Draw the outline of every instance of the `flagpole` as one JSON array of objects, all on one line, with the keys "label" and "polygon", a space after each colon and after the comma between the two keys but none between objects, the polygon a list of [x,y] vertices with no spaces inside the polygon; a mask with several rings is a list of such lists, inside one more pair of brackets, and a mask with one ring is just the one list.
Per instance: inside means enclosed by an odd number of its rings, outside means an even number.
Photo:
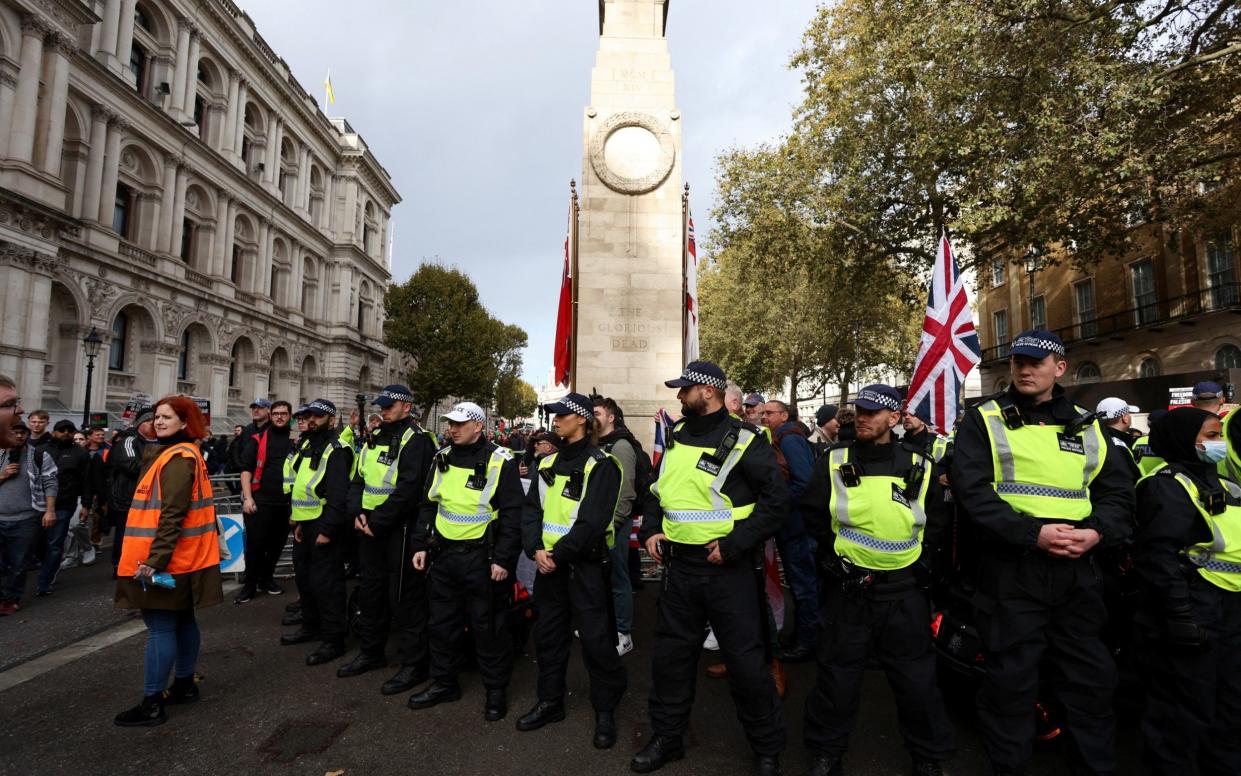
[{"label": "flagpole", "polygon": [[681,295],[682,319],[682,365],[686,363],[688,354],[686,346],[688,335],[688,328],[689,322],[687,304],[688,283],[687,279],[688,265],[688,210],[689,184],[685,182],[682,197],[682,239],[681,243],[682,253],[682,267],[681,278],[682,282]]},{"label": "flagpole", "polygon": [[578,319],[578,298],[579,294],[578,265],[578,220],[579,206],[575,180],[570,180],[571,197],[571,237],[570,241],[571,283],[571,298],[572,322],[570,340],[571,351],[570,356],[570,391],[577,392],[577,383]]}]

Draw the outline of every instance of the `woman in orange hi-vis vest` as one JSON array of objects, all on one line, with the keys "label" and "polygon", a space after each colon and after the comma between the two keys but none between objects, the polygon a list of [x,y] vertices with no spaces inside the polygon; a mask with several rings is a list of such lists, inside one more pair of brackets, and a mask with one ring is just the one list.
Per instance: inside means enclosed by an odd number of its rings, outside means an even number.
[{"label": "woman in orange hi-vis vest", "polygon": [[[191,703],[199,698],[195,670],[201,640],[194,610],[219,603],[222,597],[218,536],[210,482],[197,441],[207,435],[204,419],[195,401],[183,396],[169,396],[155,403],[153,423],[157,441],[145,447],[142,473],[130,507],[117,575],[116,608],[141,609],[148,633],[145,661],[145,694],[140,704],[117,715],[115,723],[122,726],[153,726],[165,722],[165,704]],[[172,576],[172,587],[158,584],[164,573]],[[164,689],[174,666],[175,672],[171,687]]]}]

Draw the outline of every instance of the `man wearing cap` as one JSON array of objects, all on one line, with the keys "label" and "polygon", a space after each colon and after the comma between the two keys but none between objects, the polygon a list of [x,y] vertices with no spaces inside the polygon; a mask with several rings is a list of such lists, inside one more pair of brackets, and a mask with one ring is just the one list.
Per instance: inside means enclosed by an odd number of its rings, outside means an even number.
[{"label": "man wearing cap", "polygon": [[414,568],[429,571],[430,686],[410,697],[408,704],[411,709],[424,709],[462,697],[458,677],[464,653],[462,642],[467,622],[474,639],[476,656],[485,689],[484,720],[498,721],[507,715],[506,689],[512,672],[513,648],[502,619],[512,591],[512,582],[521,548],[521,513],[524,499],[516,460],[511,451],[487,440],[483,435],[486,416],[477,404],[461,401],[447,415],[449,444],[436,452],[414,537]]},{"label": "man wearing cap", "polygon": [[156,440],[153,423],[154,409],[150,405],[138,407],[129,429],[123,430],[114,444],[107,461],[109,488],[107,493],[108,509],[116,528],[114,535],[111,561],[114,568],[119,565],[120,556],[128,513],[140,477],[145,447]]},{"label": "man wearing cap", "polygon": [[731,418],[723,403],[727,378],[715,363],[695,360],[686,366],[681,376],[665,384],[677,389],[684,417],[672,430],[645,508],[642,535],[648,554],[665,567],[664,589],[659,599],[649,708],[654,736],[631,761],[632,771],[650,772],[684,756],[684,736],[688,726],[704,629],[711,624],[724,659],[738,717],[757,759],[757,774],[779,774],[779,755],[786,745],[782,708],[768,662],[764,587],[759,550],[782,526],[787,508],[787,488],[766,437],[753,425]]},{"label": "man wearing cap", "polygon": [[821,455],[828,449],[837,443],[839,430],[838,409],[836,405],[827,404],[820,407],[815,413],[815,429],[809,438],[810,443],[817,455]]},{"label": "man wearing cap", "polygon": [[985,744],[995,774],[1020,774],[1030,759],[1040,664],[1045,660],[1055,668],[1058,696],[1072,732],[1073,758],[1090,773],[1115,773],[1113,698],[1117,675],[1114,663],[1099,634],[1108,618],[1093,557],[1098,550],[1123,544],[1132,534],[1133,484],[1117,446],[1109,443],[1094,414],[1072,404],[1056,381],[1067,369],[1063,342],[1052,332],[1032,329],[1015,338],[1010,353],[1011,387],[967,411],[957,432],[950,479],[956,501],[980,530],[976,624],[985,649],[984,674],[977,703]]},{"label": "man wearing cap", "polygon": [[291,483],[287,477],[285,483],[291,495],[291,519],[294,525],[294,569],[301,600],[302,627],[297,631],[281,637],[281,644],[292,645],[318,640],[321,645],[306,658],[307,665],[321,665],[344,655],[347,631],[345,583],[341,546],[344,535],[350,528],[348,513],[348,493],[354,470],[354,451],[339,442],[334,426],[337,413],[335,405],[326,399],[316,399],[305,407],[307,428],[290,463]]},{"label": "man wearing cap", "polygon": [[1218,414],[1222,406],[1224,398],[1224,392],[1220,385],[1213,381],[1201,381],[1194,385],[1191,406],[1210,412]]},{"label": "man wearing cap", "polygon": [[1136,441],[1129,433],[1132,423],[1132,414],[1140,411],[1138,407],[1130,404],[1125,400],[1115,397],[1109,397],[1100,401],[1096,407],[1096,412],[1102,424],[1109,441],[1119,449],[1134,484],[1141,475],[1134,452],[1131,447]]},{"label": "man wearing cap", "polygon": [[839,776],[858,707],[863,676],[871,659],[883,668],[896,701],[900,731],[912,759],[914,776],[942,774],[939,763],[952,755],[955,742],[936,679],[936,659],[930,638],[929,563],[937,543],[943,542],[949,522],[925,440],[897,439],[892,432],[902,415],[900,392],[884,384],[863,387],[855,400],[857,440],[836,445],[818,460],[801,504],[808,530],[818,543],[824,598],[819,617],[817,684],[806,702],[805,743],[814,756],[811,776]]},{"label": "man wearing cap", "polygon": [[275,568],[288,537],[291,507],[290,494],[284,491],[281,470],[292,449],[290,438],[291,403],[278,399],[269,409],[268,422],[246,438],[242,453],[240,478],[245,526],[245,582],[234,602],[239,605],[248,602],[259,592],[278,595],[284,592],[274,581]]},{"label": "man wearing cap", "polygon": [[388,385],[372,402],[381,408],[381,422],[362,445],[350,493],[350,509],[358,535],[360,578],[358,592],[360,653],[337,671],[338,677],[346,678],[388,665],[385,653],[390,623],[395,631],[400,670],[380,687],[384,695],[405,693],[425,680],[428,674],[427,597],[425,573],[412,568],[411,538],[435,447],[434,438],[412,419],[413,394],[405,385]]},{"label": "man wearing cap", "polygon": [[[766,401],[762,394],[756,393],[749,393],[743,400],[744,420],[749,423],[761,429],[761,412]],[[770,442],[770,435],[768,432],[767,436]]]},{"label": "man wearing cap", "polygon": [[612,594],[610,552],[616,541],[613,518],[621,495],[621,462],[597,446],[592,400],[573,392],[543,408],[553,416],[553,430],[562,441],[560,449],[542,460],[527,495],[523,516],[523,549],[538,564],[533,593],[537,616],[534,633],[539,671],[536,705],[516,722],[519,731],[531,731],[565,718],[565,679],[574,629],[579,632],[582,655],[590,679],[590,701],[595,713],[593,745],[604,750],[615,744],[617,733],[614,711],[627,687],[627,673],[617,649],[617,631]]}]

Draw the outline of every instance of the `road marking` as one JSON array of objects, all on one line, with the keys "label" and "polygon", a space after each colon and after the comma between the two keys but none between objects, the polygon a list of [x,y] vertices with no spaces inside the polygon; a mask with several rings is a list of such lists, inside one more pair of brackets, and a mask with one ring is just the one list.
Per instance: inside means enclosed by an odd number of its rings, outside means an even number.
[{"label": "road marking", "polygon": [[[10,689],[62,666],[143,632],[146,628],[144,622],[139,618],[135,618],[21,664],[0,673],[0,693]],[[223,592],[225,597],[241,587],[240,583],[224,584]]]}]

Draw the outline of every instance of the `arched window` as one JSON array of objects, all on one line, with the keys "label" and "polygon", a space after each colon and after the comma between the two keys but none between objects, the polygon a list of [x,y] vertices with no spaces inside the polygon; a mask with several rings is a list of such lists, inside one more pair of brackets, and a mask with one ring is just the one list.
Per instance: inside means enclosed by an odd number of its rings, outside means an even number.
[{"label": "arched window", "polygon": [[1161,373],[1160,365],[1156,359],[1152,357],[1147,357],[1141,361],[1138,370],[1138,378],[1149,378],[1159,376]]},{"label": "arched window", "polygon": [[132,216],[134,193],[130,187],[122,183],[118,183],[115,194],[113,221],[112,226],[117,235],[126,240],[131,240],[131,231],[133,223]]},{"label": "arched window", "polygon": [[1215,355],[1215,368],[1220,370],[1229,369],[1241,369],[1241,348],[1231,344],[1225,344],[1218,349]]},{"label": "arched window", "polygon": [[1097,365],[1092,362],[1087,361],[1082,363],[1077,369],[1076,374],[1076,382],[1079,384],[1096,383],[1101,379],[1101,373]]},{"label": "arched window", "polygon": [[177,380],[186,380],[188,376],[188,368],[190,341],[190,332],[188,326],[185,331],[182,333],[177,365]]},{"label": "arched window", "polygon": [[112,327],[112,337],[109,349],[108,366],[110,370],[123,371],[125,364],[125,357],[129,324],[127,313],[122,312],[117,315]]},{"label": "arched window", "polygon": [[229,387],[237,387],[238,364],[241,353],[241,344],[239,339],[233,346],[231,352],[231,356],[229,370],[228,383]]}]

